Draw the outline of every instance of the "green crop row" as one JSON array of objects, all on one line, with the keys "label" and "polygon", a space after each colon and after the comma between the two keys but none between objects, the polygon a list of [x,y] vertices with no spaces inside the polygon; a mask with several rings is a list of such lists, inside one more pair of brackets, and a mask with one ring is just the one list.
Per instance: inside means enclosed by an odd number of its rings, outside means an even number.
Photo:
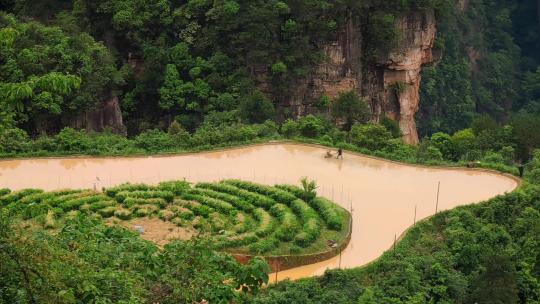
[{"label": "green crop row", "polygon": [[344,219],[338,208],[335,204],[328,200],[322,197],[317,197],[312,200],[312,204],[313,208],[317,210],[326,223],[329,229],[339,231],[343,226]]},{"label": "green crop row", "polygon": [[184,194],[183,193],[182,198],[186,200],[196,201],[204,205],[206,205],[220,212],[227,214],[229,214],[236,210],[233,205],[229,203],[222,200],[202,195],[199,195],[189,192]]},{"label": "green crop row", "polygon": [[136,184],[126,183],[118,186],[113,187],[105,189],[105,194],[109,196],[114,198],[119,192],[128,191],[128,192],[135,191],[146,191],[155,189],[155,187],[144,184]]},{"label": "green crop row", "polygon": [[197,186],[199,187],[229,194],[237,197],[257,207],[268,209],[275,204],[274,200],[270,198],[257,193],[251,192],[237,187],[230,184],[222,183],[216,184],[201,184]]},{"label": "green crop row", "polygon": [[299,198],[307,202],[309,202],[315,198],[316,194],[313,192],[306,191],[303,189],[299,187],[292,185],[276,185],[275,187],[293,194],[294,195],[298,198]]},{"label": "green crop row", "polygon": [[208,217],[210,213],[211,213],[215,210],[214,209],[208,206],[200,204],[200,203],[192,201],[188,201],[177,199],[174,202],[179,205],[184,207],[192,211],[195,215],[204,217]]},{"label": "green crop row", "polygon": [[299,215],[303,222],[302,231],[294,237],[294,242],[298,245],[304,247],[308,246],[315,241],[320,234],[321,228],[318,215],[314,209],[312,208],[305,202],[302,200],[298,199],[292,202],[291,207],[295,213]]},{"label": "green crop row", "polygon": [[78,190],[59,190],[61,191],[45,192],[39,192],[29,195],[25,196],[17,201],[22,204],[39,203],[50,201],[62,196],[75,193],[79,193],[82,191]]},{"label": "green crop row", "polygon": [[5,188],[1,188],[0,191],[0,197],[10,193],[12,191],[9,189]]},{"label": "green crop row", "polygon": [[5,206],[11,203],[16,202],[25,197],[30,195],[43,192],[43,190],[37,189],[26,189],[18,191],[14,192],[11,192],[0,197],[0,206]]},{"label": "green crop row", "polygon": [[274,229],[275,225],[275,221],[274,219],[268,212],[261,208],[256,208],[253,212],[254,217],[258,220],[259,224],[258,228],[256,229],[255,234],[259,237],[263,237],[269,235]]},{"label": "green crop row", "polygon": [[252,192],[264,195],[271,198],[275,201],[286,205],[290,205],[293,201],[297,199],[295,195],[289,192],[275,187],[263,185],[237,180],[227,180],[222,183],[230,184],[242,189]]},{"label": "green crop row", "polygon": [[162,198],[142,198],[132,197],[128,197],[124,199],[123,204],[126,208],[131,208],[137,205],[155,205],[159,207],[160,208],[164,208],[167,204],[167,202]]},{"label": "green crop row", "polygon": [[175,196],[179,196],[186,192],[186,191],[190,189],[190,185],[188,182],[184,181],[166,181],[168,182],[163,182],[159,183],[157,189],[159,190],[172,192]]},{"label": "green crop row", "polygon": [[[112,200],[108,197],[104,195],[98,194],[94,194],[96,195],[86,196],[69,200],[66,201],[59,204],[58,207],[59,207],[66,212],[72,210],[78,209],[83,205],[87,204],[92,205],[96,203],[107,201],[111,201]],[[90,211],[96,211],[91,209]]]},{"label": "green crop row", "polygon": [[205,183],[201,183],[196,186],[196,188],[190,190],[190,194],[191,193],[203,195],[221,200],[229,203],[241,210],[246,212],[250,212],[254,209],[253,205],[243,200],[236,196],[226,193],[217,191],[204,187]]},{"label": "green crop row", "polygon": [[249,247],[249,251],[253,254],[263,254],[276,248],[279,244],[279,240],[272,236],[271,236],[264,239],[260,239],[260,240],[256,242],[251,244]]},{"label": "green crop row", "polygon": [[53,197],[43,200],[43,202],[52,206],[55,207],[70,200],[84,197],[88,196],[92,196],[96,194],[96,192],[90,191],[79,191],[72,193]]},{"label": "green crop row", "polygon": [[280,223],[274,234],[279,240],[286,241],[292,241],[300,227],[297,217],[291,210],[290,208],[282,204],[276,204],[270,209],[270,213],[279,219]]},{"label": "green crop row", "polygon": [[159,206],[152,204],[148,204],[146,205],[135,205],[132,210],[133,210],[133,215],[137,216],[138,217],[144,217],[149,216],[156,213],[160,210]]},{"label": "green crop row", "polygon": [[146,191],[142,190],[136,190],[134,191],[122,191],[117,193],[114,197],[119,203],[123,203],[127,197],[132,198],[145,199],[160,198],[164,200],[169,203],[173,201],[174,197],[173,193],[169,191],[151,190]]},{"label": "green crop row", "polygon": [[215,245],[216,249],[231,248],[239,247],[242,246],[250,244],[258,241],[259,239],[257,235],[253,232],[248,232],[242,234],[230,237],[217,237]]}]

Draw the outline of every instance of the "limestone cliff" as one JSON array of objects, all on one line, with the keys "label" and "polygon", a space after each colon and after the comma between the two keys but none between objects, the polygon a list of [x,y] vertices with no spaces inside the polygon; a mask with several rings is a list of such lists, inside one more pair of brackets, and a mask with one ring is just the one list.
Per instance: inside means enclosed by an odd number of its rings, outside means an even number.
[{"label": "limestone cliff", "polygon": [[323,44],[322,48],[327,56],[327,60],[318,66],[315,71],[309,78],[298,83],[293,93],[284,102],[284,106],[292,107],[292,112],[299,116],[309,113],[314,101],[324,95],[333,98],[346,91],[355,90],[371,104],[373,115],[372,121],[378,122],[384,116],[397,120],[403,135],[404,142],[411,144],[418,144],[418,136],[414,117],[419,108],[419,90],[422,66],[433,61],[432,49],[436,32],[435,16],[432,12],[425,13],[413,12],[399,18],[396,24],[400,34],[400,40],[397,48],[384,56],[377,62],[369,66],[362,66],[362,32],[360,26],[353,21],[349,21],[339,34],[337,40]]},{"label": "limestone cliff", "polygon": [[124,124],[119,102],[117,97],[111,97],[104,100],[103,103],[94,109],[89,110],[85,113],[77,118],[74,123],[74,127],[79,128],[84,128],[90,131],[96,131],[100,132],[107,128],[118,134],[126,135],[127,131]]}]

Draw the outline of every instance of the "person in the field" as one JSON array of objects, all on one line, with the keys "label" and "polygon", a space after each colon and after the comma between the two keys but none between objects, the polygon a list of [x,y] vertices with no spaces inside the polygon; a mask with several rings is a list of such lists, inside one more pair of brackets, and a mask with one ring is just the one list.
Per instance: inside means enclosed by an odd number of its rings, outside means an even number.
[{"label": "person in the field", "polygon": [[342,158],[343,160],[343,150],[340,148],[339,147],[336,158],[339,159],[337,158]]}]

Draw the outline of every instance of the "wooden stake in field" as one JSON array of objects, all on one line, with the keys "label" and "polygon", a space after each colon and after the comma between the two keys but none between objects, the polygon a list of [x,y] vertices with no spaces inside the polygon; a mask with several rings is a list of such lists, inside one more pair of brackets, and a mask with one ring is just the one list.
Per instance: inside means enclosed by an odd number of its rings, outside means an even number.
[{"label": "wooden stake in field", "polygon": [[439,198],[440,188],[440,182],[441,184],[440,180],[438,183],[437,192],[436,204],[436,208],[435,213],[438,213]]},{"label": "wooden stake in field", "polygon": [[341,269],[341,264],[342,252],[342,248],[340,248],[339,255],[339,269]]},{"label": "wooden stake in field", "polygon": [[280,264],[279,266],[279,262],[276,258],[275,263],[275,270],[276,268],[275,275],[275,281],[276,285],[278,282],[278,278],[279,268]]},{"label": "wooden stake in field", "polygon": [[413,225],[417,224],[416,223],[417,211],[417,205],[415,205],[414,214],[414,221]]}]

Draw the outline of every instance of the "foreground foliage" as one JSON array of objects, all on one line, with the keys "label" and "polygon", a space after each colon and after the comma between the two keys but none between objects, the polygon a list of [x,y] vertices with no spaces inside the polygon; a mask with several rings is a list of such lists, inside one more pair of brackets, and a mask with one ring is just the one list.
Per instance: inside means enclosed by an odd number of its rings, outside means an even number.
[{"label": "foreground foliage", "polygon": [[17,221],[13,221],[3,208],[0,213],[0,303],[156,303],[189,303],[205,299],[213,303],[226,303],[237,300],[244,295],[235,291],[238,287],[243,287],[245,291],[256,292],[260,286],[268,280],[268,267],[264,261],[256,259],[243,266],[239,264],[229,255],[213,251],[207,241],[198,238],[188,242],[172,242],[160,250],[154,245],[141,239],[137,234],[118,227],[107,226],[100,220],[81,215],[69,220],[53,235],[40,229],[29,227]]}]

